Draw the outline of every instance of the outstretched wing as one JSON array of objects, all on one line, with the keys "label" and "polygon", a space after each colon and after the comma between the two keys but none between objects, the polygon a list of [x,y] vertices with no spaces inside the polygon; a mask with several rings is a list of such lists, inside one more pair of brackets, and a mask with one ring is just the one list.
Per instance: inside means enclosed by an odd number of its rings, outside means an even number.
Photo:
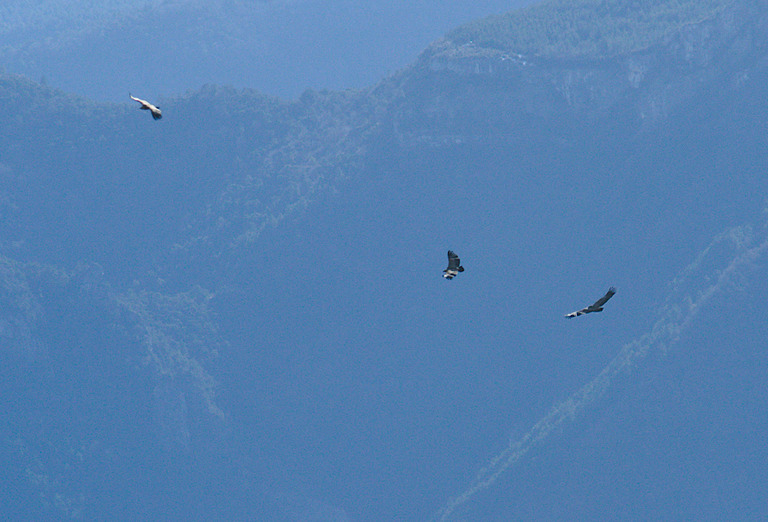
[{"label": "outstretched wing", "polygon": [[593,312],[598,312],[602,311],[602,306],[616,293],[616,289],[614,287],[610,287],[606,294],[595,302],[595,303],[587,307],[582,309],[565,315],[565,317],[570,318],[576,317]]},{"label": "outstretched wing", "polygon": [[151,112],[153,119],[157,120],[162,118],[162,114],[160,109],[147,101],[133,96],[129,92],[129,97],[133,100],[137,102],[141,105],[140,109],[148,110]]},{"label": "outstretched wing", "polygon": [[451,270],[457,270],[460,266],[460,259],[453,251],[449,250],[447,254],[448,256],[448,269]]},{"label": "outstretched wing", "polygon": [[610,287],[606,294],[595,302],[590,308],[599,308],[603,306],[616,292],[616,290],[614,287]]}]

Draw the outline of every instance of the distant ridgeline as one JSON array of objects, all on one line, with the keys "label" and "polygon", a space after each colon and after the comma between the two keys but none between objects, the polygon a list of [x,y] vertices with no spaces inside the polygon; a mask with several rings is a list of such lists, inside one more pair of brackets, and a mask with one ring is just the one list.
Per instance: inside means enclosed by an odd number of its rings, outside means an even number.
[{"label": "distant ridgeline", "polygon": [[[149,7],[153,2],[149,0],[106,0],[98,2],[89,2],[85,5],[78,6],[67,0],[50,0],[31,7],[30,2],[17,0],[6,0],[0,7],[0,41],[14,41],[18,37],[35,33],[60,34],[73,34],[87,30],[95,25],[116,22],[122,17]],[[49,38],[45,45],[56,45],[55,38]]]},{"label": "distant ridgeline", "polygon": [[[459,27],[431,45],[420,56],[414,71],[404,71],[402,117],[398,122],[401,143],[426,142],[438,144],[495,139],[506,136],[534,136],[556,132],[568,141],[579,136],[588,128],[593,136],[596,129],[620,124],[629,132],[643,132],[672,114],[696,95],[733,88],[744,69],[760,70],[760,49],[767,46],[768,2],[736,0],[613,0],[552,0],[527,8],[483,19]],[[604,127],[592,125],[595,118],[605,117],[612,123]],[[605,136],[617,135],[612,129]]]},{"label": "distant ridgeline", "polygon": [[716,15],[734,0],[551,0],[522,9],[499,15],[492,16],[463,25],[448,34],[446,39],[458,45],[472,43],[476,46],[546,58],[582,57],[587,58],[607,57],[643,49],[660,41],[666,36],[686,24],[698,22]]}]

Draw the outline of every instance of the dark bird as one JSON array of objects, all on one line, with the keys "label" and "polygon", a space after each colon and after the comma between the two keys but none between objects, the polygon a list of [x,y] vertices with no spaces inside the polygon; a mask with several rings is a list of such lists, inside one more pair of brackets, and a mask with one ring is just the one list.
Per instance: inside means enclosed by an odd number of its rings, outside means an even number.
[{"label": "dark bird", "polygon": [[459,272],[463,272],[464,268],[461,266],[460,259],[453,251],[449,250],[447,254],[448,256],[448,267],[443,271],[444,273],[443,277],[449,280],[458,275]]},{"label": "dark bird", "polygon": [[160,108],[150,103],[145,100],[134,97],[129,93],[130,98],[135,101],[141,104],[141,107],[138,107],[142,110],[147,110],[151,111],[152,117],[156,120],[162,119],[162,113]]},{"label": "dark bird", "polygon": [[582,309],[565,315],[566,318],[571,318],[593,312],[599,312],[603,311],[603,305],[616,293],[616,289],[614,287],[610,287],[606,294],[591,305],[587,307]]}]

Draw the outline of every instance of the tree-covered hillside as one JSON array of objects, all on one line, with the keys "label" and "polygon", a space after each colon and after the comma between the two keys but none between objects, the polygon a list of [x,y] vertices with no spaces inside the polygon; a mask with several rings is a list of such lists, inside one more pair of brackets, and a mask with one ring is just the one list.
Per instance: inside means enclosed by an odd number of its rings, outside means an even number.
[{"label": "tree-covered hillside", "polygon": [[[158,103],[165,112],[162,120],[155,122],[125,95],[126,105],[97,104],[9,74],[0,77],[0,99],[18,109],[0,123],[4,149],[0,157],[3,179],[3,243],[24,258],[38,259],[42,256],[69,265],[83,258],[109,266],[118,266],[130,259],[125,275],[157,263],[160,257],[201,250],[208,256],[225,253],[256,238],[265,227],[272,226],[313,200],[315,192],[329,189],[344,176],[365,146],[364,136],[370,116],[369,106],[355,93],[310,93],[295,102],[284,102],[250,91],[212,86]],[[129,253],[138,249],[151,256],[137,259]]]},{"label": "tree-covered hillside", "polygon": [[729,0],[548,0],[523,9],[469,23],[449,33],[446,38],[460,45],[471,42],[475,45],[513,53],[549,58],[579,57],[588,58],[603,58],[647,48],[651,45],[659,43],[666,37],[687,24],[696,23],[716,15],[733,2]]}]

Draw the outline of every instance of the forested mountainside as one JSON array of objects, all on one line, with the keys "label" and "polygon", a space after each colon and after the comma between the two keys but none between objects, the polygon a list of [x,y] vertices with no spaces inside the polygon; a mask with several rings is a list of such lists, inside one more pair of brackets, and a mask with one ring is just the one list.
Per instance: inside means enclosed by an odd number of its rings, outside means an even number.
[{"label": "forested mountainside", "polygon": [[[294,102],[213,84],[156,101],[164,117],[157,122],[125,96],[125,104],[97,103],[6,72],[0,76],[0,97],[7,111],[0,123],[0,348],[4,409],[1,504],[10,518],[359,520],[608,518],[612,516],[722,518],[735,512],[765,517],[765,478],[764,411],[765,323],[761,318],[766,244],[768,26],[764,2],[605,2],[560,0],[460,27],[425,50],[413,65],[362,90],[307,92]],[[632,347],[632,365],[612,375],[611,386],[531,447],[516,468],[504,459],[550,409],[607,369],[624,345]],[[561,317],[611,284],[619,288],[607,311],[570,322]],[[449,283],[440,277],[446,249],[455,248],[467,270]]]},{"label": "forested mountainside", "polygon": [[[439,110],[438,102],[453,106],[457,95],[470,100],[485,89],[498,94],[485,105],[490,110],[475,117],[480,123],[487,119],[522,116],[524,120],[556,122],[555,127],[570,129],[575,115],[582,123],[608,115],[618,125],[628,125],[630,129],[665,116],[696,94],[715,94],[707,82],[714,81],[729,89],[745,80],[744,73],[754,67],[765,44],[761,34],[767,24],[759,6],[735,2],[682,2],[679,10],[673,8],[678,2],[632,5],[622,2],[583,2],[575,3],[574,10],[556,8],[559,2],[547,2],[509,14],[460,27],[428,48],[420,57],[419,66],[426,81],[457,75],[466,79],[446,95],[433,100],[431,110]],[[571,16],[583,23],[608,27],[625,24],[632,28],[631,38],[612,45],[613,50],[587,51],[569,43],[574,33],[557,28],[575,26]],[[587,31],[578,40],[581,45],[602,47],[614,36]],[[480,36],[493,31],[529,40],[511,40],[500,43],[495,37]],[[642,21],[658,13],[667,13],[663,23],[644,25]],[[547,26],[531,24],[522,29],[523,20],[547,19]],[[558,46],[566,46],[570,52],[554,52]]]},{"label": "forested mountainside", "polygon": [[[364,144],[361,137],[367,117],[365,104],[355,103],[356,95],[341,93],[309,93],[296,102],[283,102],[251,92],[211,86],[160,105],[167,111],[165,119],[152,128],[135,105],[101,105],[58,92],[17,77],[6,76],[1,95],[18,109],[11,118],[3,120],[5,196],[4,242],[26,256],[72,265],[84,257],[115,268],[125,276],[150,268],[145,264],[175,246],[182,249],[204,240],[206,249],[227,249],[257,235],[264,226],[277,222],[294,208],[305,206],[315,191],[343,176],[345,166]],[[147,254],[146,259],[138,259],[129,253],[137,250]]]},{"label": "forested mountainside", "polygon": [[732,0],[709,0],[703,1],[681,0],[643,1],[630,3],[620,1],[584,0],[576,2],[564,0],[543,2],[524,9],[490,17],[461,26],[448,34],[445,38],[459,45],[471,44],[510,53],[518,53],[539,58],[568,58],[603,59],[648,48],[674,36],[687,26],[694,26],[713,19],[734,3]]}]

